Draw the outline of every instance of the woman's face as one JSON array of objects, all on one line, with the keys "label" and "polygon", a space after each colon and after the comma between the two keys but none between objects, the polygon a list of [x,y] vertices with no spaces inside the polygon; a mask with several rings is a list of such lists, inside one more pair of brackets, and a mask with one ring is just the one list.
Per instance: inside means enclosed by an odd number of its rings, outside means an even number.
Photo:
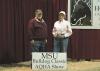
[{"label": "woman's face", "polygon": [[61,13],[59,15],[59,20],[62,21],[65,17],[65,15]]}]

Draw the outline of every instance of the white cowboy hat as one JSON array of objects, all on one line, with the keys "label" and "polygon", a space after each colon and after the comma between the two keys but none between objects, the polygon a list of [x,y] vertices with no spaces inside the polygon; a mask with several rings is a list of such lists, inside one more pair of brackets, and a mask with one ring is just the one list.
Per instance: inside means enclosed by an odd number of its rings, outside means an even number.
[{"label": "white cowboy hat", "polygon": [[63,14],[66,15],[65,11],[60,11],[59,14]]}]

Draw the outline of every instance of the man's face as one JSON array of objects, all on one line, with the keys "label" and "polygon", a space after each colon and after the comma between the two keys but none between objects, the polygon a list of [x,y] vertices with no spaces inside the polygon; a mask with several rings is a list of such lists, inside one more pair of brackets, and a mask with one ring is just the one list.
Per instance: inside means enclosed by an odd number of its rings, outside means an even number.
[{"label": "man's face", "polygon": [[59,20],[63,20],[65,17],[65,15],[61,13],[59,15]]},{"label": "man's face", "polygon": [[37,19],[42,19],[43,15],[42,12],[40,12],[36,14]]}]

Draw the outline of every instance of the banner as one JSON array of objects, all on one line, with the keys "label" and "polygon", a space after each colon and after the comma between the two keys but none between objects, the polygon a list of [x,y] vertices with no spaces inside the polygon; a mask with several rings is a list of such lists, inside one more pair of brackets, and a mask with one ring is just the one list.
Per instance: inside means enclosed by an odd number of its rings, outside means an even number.
[{"label": "banner", "polygon": [[66,53],[50,52],[33,52],[32,55],[32,70],[35,71],[67,71],[67,60]]},{"label": "banner", "polygon": [[100,29],[100,0],[68,0],[68,19],[71,23],[73,29]]}]

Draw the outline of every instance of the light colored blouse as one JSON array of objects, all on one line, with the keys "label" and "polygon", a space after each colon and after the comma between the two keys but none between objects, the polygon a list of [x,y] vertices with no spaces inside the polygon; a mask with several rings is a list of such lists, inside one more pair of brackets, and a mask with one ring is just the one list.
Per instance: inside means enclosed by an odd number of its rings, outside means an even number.
[{"label": "light colored blouse", "polygon": [[56,37],[58,35],[64,35],[64,37],[68,37],[71,36],[72,32],[72,31],[71,27],[70,22],[69,22],[65,20],[61,21],[57,21],[54,23],[53,32],[52,32],[54,37]]}]

